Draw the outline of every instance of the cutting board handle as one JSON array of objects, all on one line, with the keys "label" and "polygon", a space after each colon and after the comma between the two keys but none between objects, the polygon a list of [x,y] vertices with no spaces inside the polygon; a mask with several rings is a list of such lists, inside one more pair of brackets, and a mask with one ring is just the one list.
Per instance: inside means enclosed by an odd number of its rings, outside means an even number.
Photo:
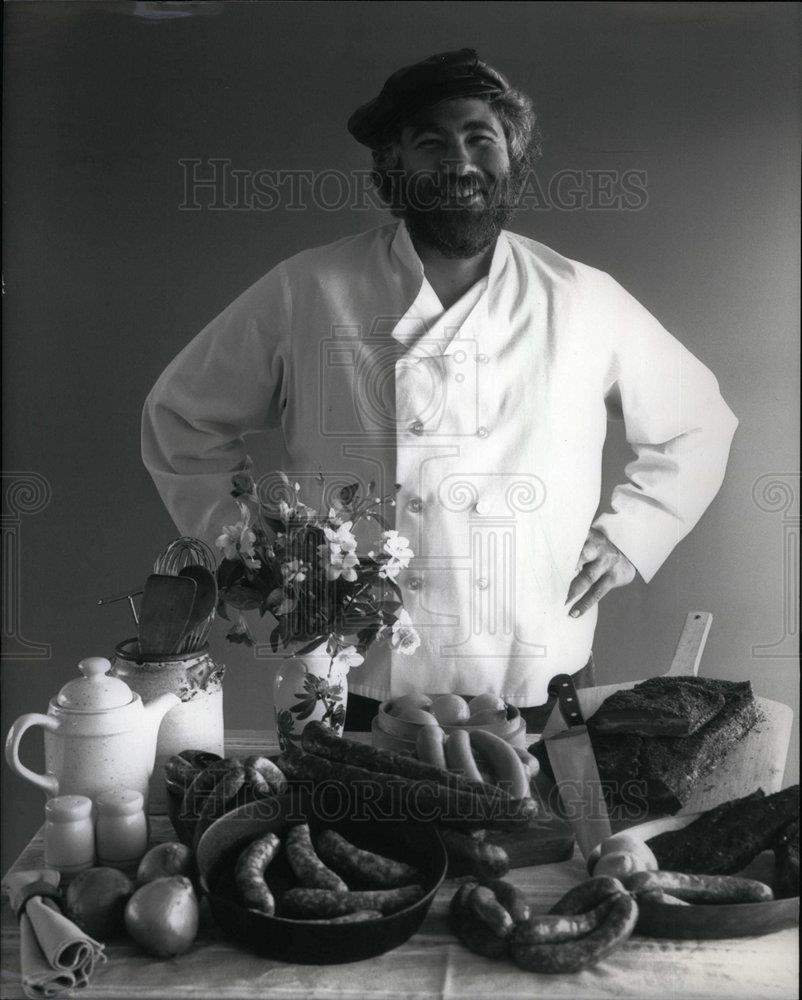
[{"label": "cutting board handle", "polygon": [[712,614],[708,612],[692,611],[687,614],[685,623],[677,645],[673,660],[666,675],[698,675],[698,670],[712,622]]}]

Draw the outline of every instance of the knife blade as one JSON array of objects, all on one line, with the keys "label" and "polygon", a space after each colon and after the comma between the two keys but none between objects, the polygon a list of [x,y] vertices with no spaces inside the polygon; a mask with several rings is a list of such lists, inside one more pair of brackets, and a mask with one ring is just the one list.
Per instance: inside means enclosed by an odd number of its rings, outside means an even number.
[{"label": "knife blade", "polygon": [[568,728],[562,732],[549,736],[544,733],[546,749],[566,816],[583,856],[587,858],[594,847],[611,835],[611,827],[594,752],[571,675],[563,674],[554,677],[549,685],[549,694],[556,697],[559,710]]}]

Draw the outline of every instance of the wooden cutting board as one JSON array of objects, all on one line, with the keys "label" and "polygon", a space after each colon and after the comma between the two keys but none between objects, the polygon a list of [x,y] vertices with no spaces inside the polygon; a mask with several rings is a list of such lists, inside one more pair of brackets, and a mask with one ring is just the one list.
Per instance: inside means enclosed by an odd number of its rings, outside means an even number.
[{"label": "wooden cutting board", "polygon": [[561,804],[550,779],[543,775],[538,775],[531,782],[533,795],[541,805],[540,814],[530,821],[526,829],[511,831],[488,831],[487,840],[504,848],[509,857],[511,869],[544,864],[551,864],[569,859],[573,856],[575,840],[569,823],[561,817]]}]

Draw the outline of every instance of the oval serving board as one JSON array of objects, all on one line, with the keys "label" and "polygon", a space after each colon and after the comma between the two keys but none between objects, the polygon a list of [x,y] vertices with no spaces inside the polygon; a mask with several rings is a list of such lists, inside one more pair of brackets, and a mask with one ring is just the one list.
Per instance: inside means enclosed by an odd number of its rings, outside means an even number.
[{"label": "oval serving board", "polygon": [[[717,939],[764,935],[798,923],[800,898],[796,897],[756,903],[679,906],[639,899],[639,917],[635,933],[650,937],[672,939]],[[697,819],[701,812],[676,816],[659,818],[630,828],[628,832],[646,841],[661,833],[681,829]],[[764,852],[738,874],[771,884],[773,872],[773,852]],[[598,845],[588,859],[590,865],[599,854]]]}]

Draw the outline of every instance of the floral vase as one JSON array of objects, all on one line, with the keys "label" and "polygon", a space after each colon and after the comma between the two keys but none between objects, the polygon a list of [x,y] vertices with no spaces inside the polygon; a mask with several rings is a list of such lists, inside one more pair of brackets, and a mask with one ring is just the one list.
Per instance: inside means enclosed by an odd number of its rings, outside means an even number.
[{"label": "floral vase", "polygon": [[282,751],[300,746],[302,731],[310,721],[319,721],[329,726],[337,736],[342,734],[346,715],[348,666],[331,657],[327,650],[327,641],[323,640],[321,644],[310,652],[285,658],[276,673],[273,692],[278,740]]}]

